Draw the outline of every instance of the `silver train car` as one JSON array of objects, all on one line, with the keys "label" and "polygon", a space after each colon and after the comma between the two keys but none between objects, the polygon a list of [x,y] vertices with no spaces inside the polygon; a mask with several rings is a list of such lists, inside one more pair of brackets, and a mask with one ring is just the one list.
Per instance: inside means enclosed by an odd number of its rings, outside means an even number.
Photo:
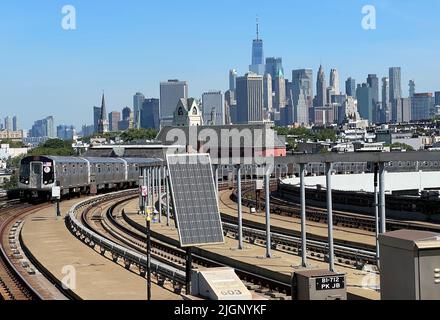
[{"label": "silver train car", "polygon": [[38,156],[30,156],[22,159],[20,167],[18,187],[22,199],[40,198],[41,199],[50,199],[53,186],[59,185],[61,189],[61,195],[69,195],[92,194],[108,190],[117,190],[136,187],[139,183],[140,169],[141,165],[160,163],[162,159],[150,158],[104,158],[82,157]]}]

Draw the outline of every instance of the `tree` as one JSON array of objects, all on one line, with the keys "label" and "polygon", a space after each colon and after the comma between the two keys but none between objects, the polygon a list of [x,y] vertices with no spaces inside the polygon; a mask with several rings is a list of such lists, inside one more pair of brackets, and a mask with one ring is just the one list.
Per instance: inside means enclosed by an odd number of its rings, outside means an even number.
[{"label": "tree", "polygon": [[10,180],[8,180],[4,183],[3,188],[6,190],[16,189],[18,186],[18,179],[16,175],[14,173],[12,176],[11,174]]},{"label": "tree", "polygon": [[33,149],[28,152],[28,155],[33,156],[39,156],[43,155],[52,156],[71,156],[75,155],[75,151],[72,147],[72,141],[65,141],[58,139],[51,139]]},{"label": "tree", "polygon": [[155,139],[157,135],[157,131],[153,129],[145,129],[141,128],[143,129],[130,129],[126,131],[121,134],[121,139],[126,142],[134,141],[139,140],[150,140]]},{"label": "tree", "polygon": [[393,149],[399,149],[409,151],[414,151],[414,149],[413,147],[409,145],[404,143],[397,142],[392,144],[391,144],[390,148]]}]

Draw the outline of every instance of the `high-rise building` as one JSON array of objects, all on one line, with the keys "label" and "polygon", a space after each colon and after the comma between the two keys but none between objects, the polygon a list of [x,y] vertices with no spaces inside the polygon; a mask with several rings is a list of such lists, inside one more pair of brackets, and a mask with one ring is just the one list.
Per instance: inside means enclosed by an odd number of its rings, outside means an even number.
[{"label": "high-rise building", "polygon": [[330,87],[332,87],[336,95],[338,95],[341,93],[340,89],[340,85],[339,74],[337,70],[338,69],[331,69],[330,76]]},{"label": "high-rise building", "polygon": [[83,125],[82,128],[81,133],[82,137],[88,137],[92,136],[95,132],[94,127],[94,125]]},{"label": "high-rise building", "polygon": [[4,127],[6,131],[11,131],[13,130],[13,126],[12,119],[10,116],[6,116],[4,120]]},{"label": "high-rise building", "polygon": [[358,111],[363,120],[367,120],[371,123],[375,122],[374,121],[373,114],[373,96],[371,87],[366,83],[363,83],[361,86],[360,83],[357,87],[356,94],[358,102]]},{"label": "high-rise building", "polygon": [[411,117],[411,98],[401,98],[399,99],[395,99],[392,105],[392,110],[391,121],[395,123],[397,123],[408,122],[412,120]]},{"label": "high-rise building", "polygon": [[367,80],[367,82],[371,89],[372,93],[373,106],[375,106],[380,102],[379,97],[379,80],[376,74],[369,74]]},{"label": "high-rise building", "polygon": [[292,71],[292,82],[291,86],[292,90],[292,103],[295,107],[300,94],[302,89],[306,97],[307,104],[309,108],[313,106],[313,99],[314,95],[313,84],[313,71],[310,69],[299,69]]},{"label": "high-rise building", "polygon": [[40,137],[55,138],[55,134],[54,117],[50,116],[44,119],[35,121],[30,132],[30,136],[33,137]]},{"label": "high-rise building", "polygon": [[141,110],[144,99],[145,101],[145,97],[142,93],[138,92],[133,96],[133,101],[134,121],[134,127],[138,129],[140,128],[141,124]]},{"label": "high-rise building", "polygon": [[119,131],[124,131],[130,129],[132,129],[134,125],[134,117],[131,109],[128,106],[122,109],[122,119],[123,120],[119,121],[118,126]]},{"label": "high-rise building", "polygon": [[414,80],[410,80],[409,83],[409,96],[410,98],[414,97],[416,89],[415,81]]},{"label": "high-rise building", "polygon": [[390,96],[390,102],[394,102],[394,99],[399,99],[402,97],[401,80],[401,68],[399,67],[393,67],[389,68],[389,76]]},{"label": "high-rise building", "polygon": [[346,80],[345,85],[346,91],[346,95],[351,97],[356,98],[356,80],[350,77]]},{"label": "high-rise building", "polygon": [[438,92],[435,92],[435,105],[439,105],[440,107],[440,91],[436,91]]},{"label": "high-rise building", "polygon": [[225,115],[224,108],[223,93],[220,91],[212,91],[203,93],[202,98],[202,113],[204,124],[211,125],[225,125]]},{"label": "high-rise building", "polygon": [[180,99],[188,99],[188,86],[186,81],[173,80],[169,80],[166,82],[160,82],[160,127],[171,126],[173,122],[174,112]]},{"label": "high-rise building", "polygon": [[236,85],[237,71],[235,69],[231,69],[229,72],[229,90],[234,91],[236,90]]},{"label": "high-rise building", "polygon": [[432,93],[415,93],[411,100],[411,120],[417,121],[418,120],[428,120],[433,115],[434,99]]},{"label": "high-rise building", "polygon": [[271,75],[267,72],[264,76],[263,81],[263,107],[266,113],[268,112],[272,112],[273,108],[273,96],[272,79]]},{"label": "high-rise building", "polygon": [[119,131],[119,129],[118,124],[121,119],[121,113],[116,111],[114,111],[109,113],[109,129],[111,132],[115,132]]},{"label": "high-rise building", "polygon": [[233,91],[229,90],[225,92],[225,118],[226,124],[238,123],[237,122],[237,118],[236,97],[236,91]]},{"label": "high-rise building", "polygon": [[277,77],[280,73],[284,75],[284,70],[282,64],[282,58],[278,57],[267,57],[266,60],[265,73],[266,73],[270,74],[273,80]]},{"label": "high-rise building", "polygon": [[326,90],[327,88],[325,80],[325,76],[324,71],[322,65],[320,65],[317,76],[316,88],[317,86],[316,100],[315,107],[322,107],[326,106],[327,103],[326,98],[327,94]]},{"label": "high-rise building", "polygon": [[263,122],[264,117],[263,108],[263,76],[252,73],[248,73],[244,76],[237,78],[236,96],[237,102],[237,124],[245,124]]},{"label": "high-rise building", "polygon": [[93,123],[94,129],[94,133],[98,133],[99,129],[99,123],[101,115],[101,108],[99,107],[94,106],[93,109],[93,117],[94,121]]},{"label": "high-rise building", "polygon": [[159,130],[160,128],[159,115],[159,106],[160,104],[159,99],[149,98],[144,100],[141,112],[141,126],[142,128]]},{"label": "high-rise building", "polygon": [[307,96],[307,91],[306,93],[305,87],[300,87],[300,91],[298,97],[293,106],[294,112],[294,122],[298,124],[303,126],[308,125],[309,121],[309,108]]},{"label": "high-rise building", "polygon": [[252,63],[249,67],[249,70],[255,74],[263,76],[265,71],[264,58],[263,44],[263,40],[259,38],[259,24],[258,19],[257,17],[256,31],[257,29],[256,35],[256,39],[253,40],[252,51]]},{"label": "high-rise building", "polygon": [[12,120],[13,126],[12,124],[13,130],[14,131],[19,131],[20,129],[18,118],[17,116],[14,116]]},{"label": "high-rise building", "polygon": [[101,112],[98,127],[98,133],[100,134],[107,133],[109,130],[109,124],[108,124],[106,108],[105,103],[105,97],[103,92],[101,106]]},{"label": "high-rise building", "polygon": [[283,74],[280,69],[280,71],[279,72],[273,80],[273,89],[274,95],[273,104],[273,108],[275,111],[279,111],[287,105],[286,96],[286,84],[285,79]]},{"label": "high-rise building", "polygon": [[385,122],[387,123],[391,121],[392,119],[392,112],[390,100],[389,95],[389,78],[387,77],[383,77],[382,80],[382,107],[381,122]]},{"label": "high-rise building", "polygon": [[57,126],[57,138],[63,140],[73,140],[77,138],[76,130],[74,126],[61,124],[62,125]]}]

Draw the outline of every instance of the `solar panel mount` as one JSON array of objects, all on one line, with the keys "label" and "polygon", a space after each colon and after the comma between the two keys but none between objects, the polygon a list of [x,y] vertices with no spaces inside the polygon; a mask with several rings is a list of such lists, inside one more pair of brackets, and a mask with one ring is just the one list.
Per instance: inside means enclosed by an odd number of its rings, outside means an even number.
[{"label": "solar panel mount", "polygon": [[178,154],[174,155],[167,155],[167,161],[175,219],[179,234],[180,243],[182,247],[186,247],[224,243],[224,238],[222,224],[218,204],[218,196],[214,181],[210,157],[209,154]]}]

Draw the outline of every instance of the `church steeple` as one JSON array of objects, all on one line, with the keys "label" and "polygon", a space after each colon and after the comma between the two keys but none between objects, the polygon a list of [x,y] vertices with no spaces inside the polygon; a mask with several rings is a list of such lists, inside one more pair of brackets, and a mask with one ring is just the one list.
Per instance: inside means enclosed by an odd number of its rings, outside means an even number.
[{"label": "church steeple", "polygon": [[105,133],[109,131],[109,125],[107,120],[107,116],[105,102],[105,96],[104,91],[102,95],[101,109],[101,113],[99,122],[99,126],[98,133],[101,134]]}]

